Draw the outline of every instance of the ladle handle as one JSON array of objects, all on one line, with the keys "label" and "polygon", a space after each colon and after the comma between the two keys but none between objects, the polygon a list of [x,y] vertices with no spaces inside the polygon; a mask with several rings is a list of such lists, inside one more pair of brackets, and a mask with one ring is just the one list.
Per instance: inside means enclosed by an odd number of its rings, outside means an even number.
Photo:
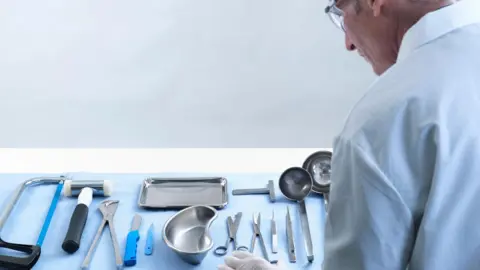
[{"label": "ladle handle", "polygon": [[324,199],[325,211],[325,213],[328,213],[329,195],[329,193],[324,193],[323,195]]},{"label": "ladle handle", "polygon": [[311,236],[309,225],[308,217],[307,215],[305,201],[304,202],[303,200],[298,202],[299,206],[299,211],[301,222],[301,224],[303,235],[304,240],[306,248],[307,256],[308,261],[311,262],[314,260],[313,249],[312,241]]}]

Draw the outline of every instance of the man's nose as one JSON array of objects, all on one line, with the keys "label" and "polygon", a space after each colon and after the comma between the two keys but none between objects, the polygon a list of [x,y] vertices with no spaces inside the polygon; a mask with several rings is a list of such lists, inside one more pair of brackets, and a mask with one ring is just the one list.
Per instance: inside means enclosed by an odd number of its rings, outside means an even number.
[{"label": "man's nose", "polygon": [[357,48],[355,46],[348,36],[348,34],[345,34],[345,41],[346,49],[349,51],[353,51]]}]

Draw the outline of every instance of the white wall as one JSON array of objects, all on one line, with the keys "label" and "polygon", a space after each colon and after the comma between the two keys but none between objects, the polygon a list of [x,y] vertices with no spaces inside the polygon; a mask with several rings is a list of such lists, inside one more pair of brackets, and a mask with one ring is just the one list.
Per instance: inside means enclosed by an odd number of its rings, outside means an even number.
[{"label": "white wall", "polygon": [[237,1],[189,0],[147,0],[137,1],[115,0],[44,0],[0,1],[0,147],[331,147],[332,138],[339,130],[350,108],[362,95],[374,77],[370,68],[357,54],[345,52],[342,32],[335,28],[323,12],[326,1],[247,0]]}]

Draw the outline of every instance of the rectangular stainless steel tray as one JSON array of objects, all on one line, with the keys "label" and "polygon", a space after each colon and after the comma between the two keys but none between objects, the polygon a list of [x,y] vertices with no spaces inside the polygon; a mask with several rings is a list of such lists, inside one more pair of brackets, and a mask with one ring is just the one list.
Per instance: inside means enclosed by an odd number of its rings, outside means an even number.
[{"label": "rectangular stainless steel tray", "polygon": [[148,208],[163,208],[178,209],[196,205],[207,205],[219,209],[224,208],[228,203],[227,179],[223,177],[186,177],[182,178],[166,177],[152,177],[144,179],[140,192],[138,202],[139,207]]}]

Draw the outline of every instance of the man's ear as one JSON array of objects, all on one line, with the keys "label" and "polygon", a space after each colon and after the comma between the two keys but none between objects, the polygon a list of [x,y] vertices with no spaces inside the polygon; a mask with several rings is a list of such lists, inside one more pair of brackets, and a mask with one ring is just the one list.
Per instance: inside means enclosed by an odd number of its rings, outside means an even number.
[{"label": "man's ear", "polygon": [[380,15],[381,8],[385,3],[388,0],[367,0],[367,2],[368,6],[372,9],[374,16],[377,17]]}]

